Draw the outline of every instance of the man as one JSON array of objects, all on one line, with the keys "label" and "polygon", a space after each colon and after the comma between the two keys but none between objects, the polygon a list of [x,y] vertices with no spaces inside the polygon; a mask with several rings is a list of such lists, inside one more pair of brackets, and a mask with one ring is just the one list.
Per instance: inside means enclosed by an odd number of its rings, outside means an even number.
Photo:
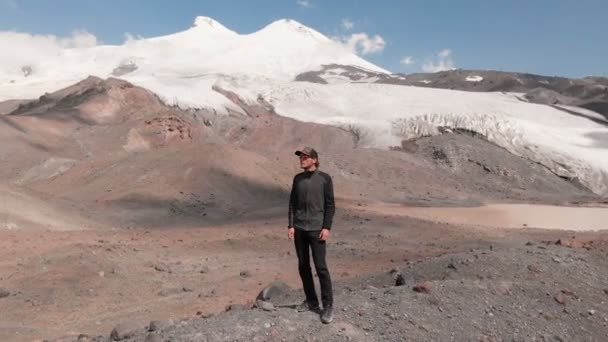
[{"label": "man", "polygon": [[[322,322],[328,324],[333,320],[333,295],[331,279],[326,262],[326,242],[329,238],[335,209],[332,179],[328,174],[318,170],[319,164],[318,153],[313,148],[307,147],[295,152],[300,161],[300,166],[304,171],[298,174],[294,178],[289,201],[289,212],[288,237],[294,241],[296,251],[298,259],[298,267],[306,298],[305,302],[298,306],[298,312],[307,311],[320,312]],[[310,263],[310,251],[312,251],[312,256],[321,287],[321,296],[324,310],[320,311],[318,298],[315,289]]]}]

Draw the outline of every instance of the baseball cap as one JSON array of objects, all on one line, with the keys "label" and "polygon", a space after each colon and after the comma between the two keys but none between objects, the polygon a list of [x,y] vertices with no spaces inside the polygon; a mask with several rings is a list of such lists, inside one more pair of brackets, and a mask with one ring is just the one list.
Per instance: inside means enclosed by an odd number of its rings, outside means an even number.
[{"label": "baseball cap", "polygon": [[318,159],[318,154],[316,150],[310,147],[305,147],[300,150],[295,151],[295,155],[299,156],[303,154],[315,159]]}]

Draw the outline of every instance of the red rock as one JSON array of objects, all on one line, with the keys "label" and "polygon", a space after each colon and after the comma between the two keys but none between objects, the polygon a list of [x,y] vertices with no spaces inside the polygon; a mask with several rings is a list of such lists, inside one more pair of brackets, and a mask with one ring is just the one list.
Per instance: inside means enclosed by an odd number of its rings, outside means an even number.
[{"label": "red rock", "polygon": [[559,245],[564,247],[573,248],[583,248],[585,244],[581,241],[573,239],[560,239],[554,244]]},{"label": "red rock", "polygon": [[413,289],[415,292],[424,293],[428,293],[431,291],[432,285],[433,284],[428,281],[424,281],[424,282],[419,283],[414,286]]}]

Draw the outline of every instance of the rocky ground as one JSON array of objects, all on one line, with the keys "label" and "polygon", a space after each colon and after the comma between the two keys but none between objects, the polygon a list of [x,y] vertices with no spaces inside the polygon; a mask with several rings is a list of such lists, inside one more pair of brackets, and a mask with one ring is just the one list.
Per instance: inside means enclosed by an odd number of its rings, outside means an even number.
[{"label": "rocky ground", "polygon": [[155,321],[145,326],[128,320],[118,325],[106,336],[67,336],[63,341],[87,340],[102,341],[126,340],[131,341],[505,341],[602,341],[608,339],[608,312],[605,308],[608,300],[607,245],[605,240],[589,242],[563,239],[558,241],[529,241],[519,246],[509,247],[490,245],[435,257],[387,264],[383,272],[338,281],[336,288],[335,321],[329,325],[320,324],[318,315],[311,312],[299,313],[292,307],[302,299],[299,291],[290,289],[285,283],[275,282],[258,295],[259,301],[228,306],[225,313],[205,317]]},{"label": "rocky ground", "polygon": [[[153,93],[120,80],[91,78],[36,100],[0,104],[0,162],[0,341],[27,341],[45,339],[107,339],[115,326],[119,336],[137,326],[135,339],[146,339],[143,329],[153,319],[165,327],[152,335],[169,340],[295,340],[307,337],[312,340],[377,340],[388,339],[431,340],[478,340],[558,338],[565,340],[603,340],[602,288],[606,288],[605,233],[502,227],[504,219],[482,227],[429,218],[415,219],[400,207],[472,207],[486,203],[524,203],[598,207],[604,201],[574,180],[561,178],[540,165],[512,155],[473,132],[447,131],[443,135],[407,141],[389,151],[357,148],[357,132],[281,118],[268,103],[244,104],[236,95],[216,88],[240,108],[227,117],[203,110],[183,110],[165,105]],[[324,327],[313,314],[297,314],[288,307],[301,299],[293,245],[286,239],[286,203],[293,175],[298,171],[294,150],[311,144],[321,152],[321,167],[334,177],[338,209],[329,252],[330,265],[337,289],[336,323]],[[282,281],[294,289],[270,300],[278,310],[235,310],[252,306],[259,291],[272,281]],[[574,235],[589,249],[554,246],[556,240]],[[401,273],[407,285],[392,289],[394,267]],[[413,285],[429,280],[430,293],[413,293]],[[234,303],[230,312],[212,317]],[[563,291],[559,302],[551,298]]]}]

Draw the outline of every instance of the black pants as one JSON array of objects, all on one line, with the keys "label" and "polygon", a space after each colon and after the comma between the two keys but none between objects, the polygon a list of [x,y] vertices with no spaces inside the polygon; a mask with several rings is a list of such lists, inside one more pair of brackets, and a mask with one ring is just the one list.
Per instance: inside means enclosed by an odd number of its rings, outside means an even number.
[{"label": "black pants", "polygon": [[326,242],[319,239],[320,231],[304,231],[295,229],[295,246],[298,259],[299,273],[302,280],[304,290],[307,302],[311,305],[318,306],[319,302],[315,289],[310,263],[310,250],[312,250],[312,255],[316,271],[320,282],[322,303],[324,307],[333,306],[333,293],[331,279],[328,268],[326,264]]}]

